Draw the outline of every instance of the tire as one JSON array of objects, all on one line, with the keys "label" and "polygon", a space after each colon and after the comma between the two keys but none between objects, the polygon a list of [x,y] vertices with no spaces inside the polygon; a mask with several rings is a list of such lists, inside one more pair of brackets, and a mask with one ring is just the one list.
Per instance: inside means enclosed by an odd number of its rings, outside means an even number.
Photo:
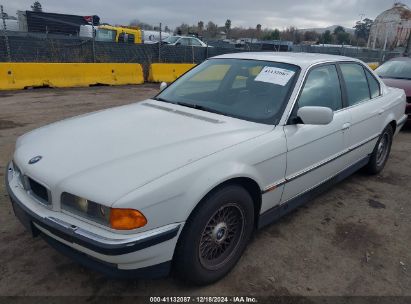
[{"label": "tire", "polygon": [[391,125],[388,125],[383,131],[377,142],[375,147],[371,155],[369,162],[366,167],[366,171],[370,174],[376,174],[380,173],[383,169],[386,163],[390,153],[392,143],[393,135],[393,129]]},{"label": "tire", "polygon": [[240,258],[251,236],[254,229],[254,203],[249,193],[243,187],[236,185],[227,185],[212,192],[196,207],[186,224],[177,245],[174,257],[174,272],[181,279],[191,284],[200,285],[208,284],[216,281],[222,278],[233,268]]}]

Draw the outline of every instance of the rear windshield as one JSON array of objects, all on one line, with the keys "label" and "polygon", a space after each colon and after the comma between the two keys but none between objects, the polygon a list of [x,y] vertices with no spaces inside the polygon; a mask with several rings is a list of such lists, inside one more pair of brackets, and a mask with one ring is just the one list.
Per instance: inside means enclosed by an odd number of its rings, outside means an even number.
[{"label": "rear windshield", "polygon": [[402,61],[392,60],[394,61],[389,61],[385,63],[376,69],[376,73],[382,78],[388,78],[407,79],[411,80],[411,61],[400,60]]}]

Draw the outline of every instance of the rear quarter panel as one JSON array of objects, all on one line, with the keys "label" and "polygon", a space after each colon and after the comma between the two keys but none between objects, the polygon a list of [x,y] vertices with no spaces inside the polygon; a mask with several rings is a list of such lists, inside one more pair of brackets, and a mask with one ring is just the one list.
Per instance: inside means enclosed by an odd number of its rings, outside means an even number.
[{"label": "rear quarter panel", "polygon": [[[386,104],[384,106],[384,113],[381,128],[381,132],[390,122],[395,121],[396,123],[403,118],[405,114],[406,102],[406,96],[404,90],[396,88],[388,87],[386,89],[387,91],[385,100]],[[396,131],[397,134],[399,132],[399,128]]]}]

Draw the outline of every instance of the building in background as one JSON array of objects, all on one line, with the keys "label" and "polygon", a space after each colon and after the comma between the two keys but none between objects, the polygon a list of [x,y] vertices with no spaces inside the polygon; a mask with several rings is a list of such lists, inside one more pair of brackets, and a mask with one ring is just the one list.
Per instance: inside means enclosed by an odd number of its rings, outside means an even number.
[{"label": "building in background", "polygon": [[99,24],[100,19],[97,15],[89,16],[83,16],[66,14],[52,13],[28,11],[18,11],[17,14],[18,18],[19,30],[23,32],[31,32],[44,33],[68,35],[75,36],[79,36],[80,26],[92,24],[97,25]]},{"label": "building in background", "polygon": [[368,43],[368,47],[375,48],[380,48],[390,50],[398,48],[406,47],[411,33],[411,11],[405,4],[399,3],[395,3],[393,7],[385,11],[378,16],[371,27]]}]

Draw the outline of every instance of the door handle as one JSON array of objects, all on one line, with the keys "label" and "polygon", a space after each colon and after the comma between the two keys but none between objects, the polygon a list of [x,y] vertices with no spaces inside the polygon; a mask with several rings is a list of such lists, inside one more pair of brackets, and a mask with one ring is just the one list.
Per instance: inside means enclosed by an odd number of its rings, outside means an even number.
[{"label": "door handle", "polygon": [[346,130],[350,128],[351,124],[350,123],[346,123],[342,126],[342,130]]},{"label": "door handle", "polygon": [[378,112],[378,115],[382,115],[384,113],[384,109],[380,109]]}]

